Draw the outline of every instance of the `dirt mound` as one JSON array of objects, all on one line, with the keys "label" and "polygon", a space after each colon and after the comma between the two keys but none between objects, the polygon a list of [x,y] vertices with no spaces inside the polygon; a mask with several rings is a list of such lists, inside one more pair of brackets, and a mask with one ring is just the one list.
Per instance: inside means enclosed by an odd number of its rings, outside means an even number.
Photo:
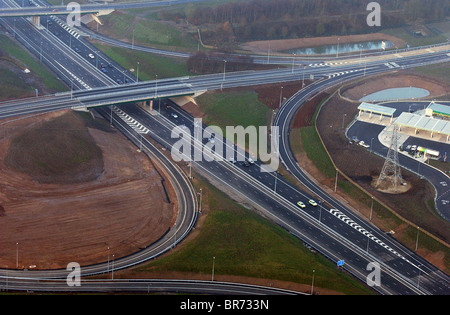
[{"label": "dirt mound", "polygon": [[59,117],[63,113],[59,112],[0,123],[0,159],[0,236],[0,267],[16,268],[16,255],[18,254],[18,268],[34,268],[38,269],[65,268],[69,262],[77,262],[83,265],[92,264],[127,255],[137,251],[157,240],[171,225],[177,210],[176,196],[172,186],[166,181],[163,188],[162,177],[148,157],[141,153],[124,137],[112,129],[106,132],[100,128],[88,128],[87,131],[103,157],[103,170],[94,180],[71,183],[44,183],[34,180],[32,176],[7,167],[5,161],[11,139],[46,125],[52,118]]},{"label": "dirt mound", "polygon": [[29,129],[18,135],[12,138],[5,160],[5,165],[13,170],[29,175],[35,180],[41,183],[61,183],[70,184],[80,182],[88,182],[96,179],[103,172],[103,161],[102,152],[95,142],[85,125],[80,115],[73,112],[67,112],[65,114],[43,123],[42,125]]}]

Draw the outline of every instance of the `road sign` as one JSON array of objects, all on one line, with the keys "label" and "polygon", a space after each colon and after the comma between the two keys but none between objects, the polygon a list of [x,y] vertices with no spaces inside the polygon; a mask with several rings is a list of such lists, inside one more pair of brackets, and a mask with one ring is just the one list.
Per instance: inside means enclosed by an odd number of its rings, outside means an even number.
[{"label": "road sign", "polygon": [[338,268],[339,266],[343,266],[344,264],[344,260],[339,260],[337,263]]}]

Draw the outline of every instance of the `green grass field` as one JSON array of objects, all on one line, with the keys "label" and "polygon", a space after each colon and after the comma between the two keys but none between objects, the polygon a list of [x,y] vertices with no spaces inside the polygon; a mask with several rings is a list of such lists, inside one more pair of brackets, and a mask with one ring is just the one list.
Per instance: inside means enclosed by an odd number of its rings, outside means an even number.
[{"label": "green grass field", "polygon": [[[387,29],[380,32],[397,37],[405,40],[410,47],[416,47],[442,43],[447,41],[446,37],[440,34],[438,34],[432,31],[429,31],[429,35],[424,37],[420,36],[414,36],[412,33],[412,29],[405,28],[401,28]],[[404,47],[398,47],[401,48],[406,48]]]},{"label": "green grass field", "polygon": [[42,80],[46,87],[52,90],[57,91],[64,91],[69,90],[62,82],[58,80],[54,74],[37,60],[32,57],[29,52],[23,49],[16,43],[5,35],[0,34],[0,43],[1,41],[0,49],[4,54],[15,57],[14,59],[18,60],[22,63],[32,72],[38,75]]},{"label": "green grass field", "polygon": [[176,27],[172,23],[161,21],[157,19],[157,14],[149,14],[144,18],[141,17],[142,13],[131,14],[125,11],[121,11],[100,17],[105,25],[99,27],[99,31],[104,34],[111,37],[132,42],[134,35],[134,44],[159,48],[174,49],[184,51],[196,51],[198,47],[198,43],[196,37],[190,32],[183,31]]},{"label": "green grass field", "polygon": [[94,43],[95,46],[109,57],[114,60],[126,69],[134,69],[134,75],[137,76],[138,61],[139,63],[139,81],[155,80],[156,76],[160,79],[164,78],[179,77],[191,75],[187,68],[185,61],[183,60],[155,55],[128,49],[110,46],[105,44]]}]

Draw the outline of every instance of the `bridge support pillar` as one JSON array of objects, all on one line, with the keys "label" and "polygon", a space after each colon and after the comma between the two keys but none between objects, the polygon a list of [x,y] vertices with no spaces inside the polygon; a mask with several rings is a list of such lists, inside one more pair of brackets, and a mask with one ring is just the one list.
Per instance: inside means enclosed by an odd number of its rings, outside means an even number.
[{"label": "bridge support pillar", "polygon": [[153,100],[145,100],[147,101],[143,101],[138,104],[146,110],[151,112],[153,109]]},{"label": "bridge support pillar", "polygon": [[38,28],[40,28],[41,27],[40,22],[40,16],[32,16],[32,23]]}]

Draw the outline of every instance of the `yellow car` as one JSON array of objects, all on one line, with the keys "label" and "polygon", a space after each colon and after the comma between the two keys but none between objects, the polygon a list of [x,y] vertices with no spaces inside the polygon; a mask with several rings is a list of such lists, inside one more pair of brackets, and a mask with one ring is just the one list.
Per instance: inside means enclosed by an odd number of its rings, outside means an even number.
[{"label": "yellow car", "polygon": [[310,199],[309,201],[309,205],[310,204],[315,207],[316,205],[317,207],[317,204],[314,200]]},{"label": "yellow car", "polygon": [[298,203],[297,201],[297,205],[301,208],[305,208],[306,206],[303,202],[299,201]]}]

